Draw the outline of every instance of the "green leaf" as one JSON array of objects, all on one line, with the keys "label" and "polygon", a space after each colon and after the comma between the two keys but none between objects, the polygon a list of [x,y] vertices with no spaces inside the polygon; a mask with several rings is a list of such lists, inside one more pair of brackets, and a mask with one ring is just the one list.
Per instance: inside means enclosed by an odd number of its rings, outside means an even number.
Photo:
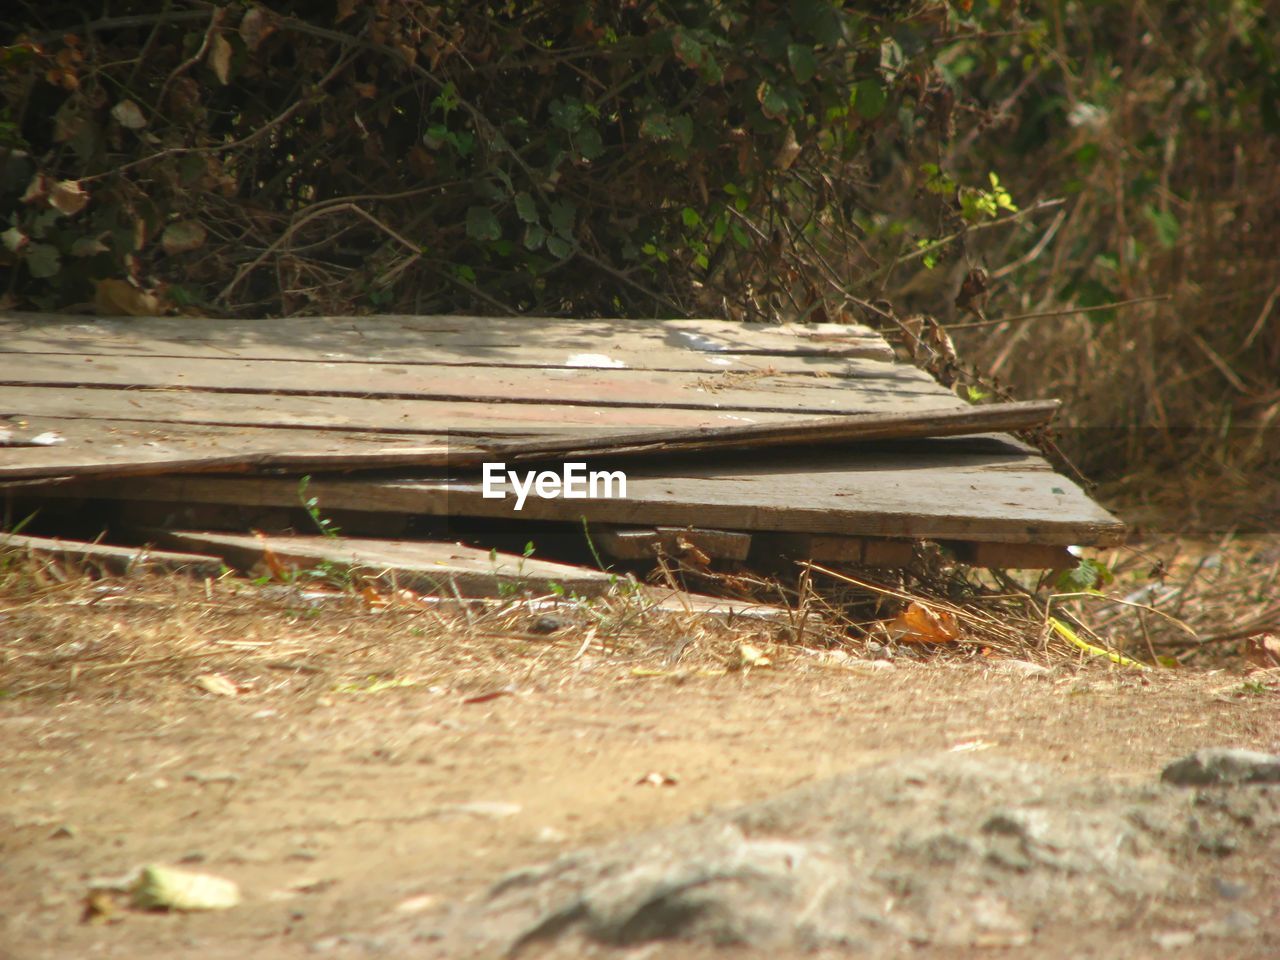
[{"label": "green leaf", "polygon": [[579,131],[576,142],[580,155],[586,160],[593,160],[599,157],[604,151],[603,139],[599,130],[594,127],[587,127]]},{"label": "green leaf", "polygon": [[576,212],[576,206],[569,202],[557,200],[552,203],[549,210],[549,221],[555,232],[563,237],[572,239]]},{"label": "green leaf", "polygon": [[522,191],[515,195],[514,199],[516,211],[521,220],[526,223],[533,224],[537,223],[539,219],[536,204],[529,193]]},{"label": "green leaf", "polygon": [[546,240],[548,235],[546,230],[541,226],[535,223],[528,226],[524,234],[523,243],[526,249],[531,251],[536,250],[541,247]]},{"label": "green leaf", "polygon": [[558,236],[549,236],[546,241],[546,246],[547,252],[558,259],[563,259],[567,257],[572,253],[573,247],[570,242]]},{"label": "green leaf", "polygon": [[1087,592],[1110,583],[1115,579],[1112,571],[1103,563],[1085,558],[1081,558],[1076,568],[1061,573],[1054,584],[1060,592]]},{"label": "green leaf", "polygon": [[582,101],[572,97],[565,99],[555,99],[548,105],[553,125],[568,132],[577,131],[582,125],[586,112],[586,108]]},{"label": "green leaf", "polygon": [[877,82],[871,79],[864,79],[857,84],[854,89],[854,105],[860,116],[868,120],[874,120],[882,114],[887,102],[885,92]]},{"label": "green leaf", "polygon": [[478,206],[473,206],[468,208],[466,215],[466,233],[469,238],[479,241],[491,241],[499,239],[502,234],[501,225],[492,211],[488,207]]},{"label": "green leaf", "polygon": [[1151,205],[1145,205],[1142,211],[1147,220],[1151,223],[1155,231],[1158,243],[1165,249],[1170,249],[1176,246],[1181,233],[1181,226],[1176,217],[1170,211],[1157,209]]},{"label": "green leaf", "polygon": [[828,0],[794,0],[792,5],[793,17],[796,24],[818,42],[829,48],[835,47],[843,38],[842,24],[843,14]]},{"label": "green leaf", "polygon": [[687,67],[695,69],[702,65],[705,54],[704,46],[683,29],[678,29],[672,33],[672,46],[677,59]]},{"label": "green leaf", "polygon": [[702,218],[696,211],[689,207],[684,207],[681,212],[681,216],[685,227],[691,229],[696,227],[702,222]]},{"label": "green leaf", "polygon": [[670,120],[665,114],[658,112],[651,112],[645,116],[641,123],[639,130],[640,137],[659,142],[674,140],[675,136]]},{"label": "green leaf", "polygon": [[817,73],[818,63],[812,47],[794,43],[787,46],[787,54],[788,60],[793,76],[797,82],[803,84],[808,82]]},{"label": "green leaf", "polygon": [[693,123],[692,118],[688,115],[680,115],[675,117],[671,121],[672,129],[676,140],[682,145],[687,146],[691,143],[693,136]]},{"label": "green leaf", "polygon": [[25,247],[25,262],[32,277],[42,279],[55,276],[61,268],[60,254],[57,248],[49,244],[36,243]]},{"label": "green leaf", "polygon": [[757,90],[757,97],[763,113],[768,119],[777,120],[784,118],[787,114],[787,103],[778,90],[766,81],[761,83]]}]

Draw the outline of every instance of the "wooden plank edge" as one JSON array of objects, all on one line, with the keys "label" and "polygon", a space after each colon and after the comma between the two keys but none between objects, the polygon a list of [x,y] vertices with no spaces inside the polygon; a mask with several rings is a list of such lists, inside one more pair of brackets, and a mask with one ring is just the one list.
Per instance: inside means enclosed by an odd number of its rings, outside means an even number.
[{"label": "wooden plank edge", "polygon": [[152,569],[187,573],[201,577],[219,577],[223,571],[222,563],[217,557],[206,554],[114,546],[108,544],[0,533],[0,551],[15,550],[33,558],[67,560],[113,574],[128,575],[144,569]]},{"label": "wooden plank edge", "polygon": [[[475,597],[503,597],[520,590],[552,595],[558,589],[585,597],[599,597],[613,591],[616,579],[602,572],[545,561],[529,562],[517,555],[447,544],[452,551],[494,561],[498,565],[493,572],[470,570],[425,557],[421,565],[381,561],[373,556],[361,557],[361,547],[374,550],[378,541],[370,538],[327,538],[320,536],[254,536],[184,530],[154,530],[148,532],[160,541],[177,546],[203,549],[220,555],[228,564],[247,573],[263,562],[268,550],[275,562],[299,569],[312,569],[324,563],[388,586],[432,595]],[[423,550],[441,543],[422,541]],[[514,573],[505,573],[500,567],[512,568]],[[413,541],[393,541],[400,546]]]},{"label": "wooden plank edge", "polygon": [[1025,429],[1048,422],[1058,410],[1058,400],[1016,402],[907,414],[855,414],[805,419],[784,423],[747,424],[722,427],[615,433],[595,437],[567,436],[485,444],[473,439],[464,447],[436,443],[428,447],[331,454],[289,451],[263,452],[212,456],[172,454],[152,461],[117,464],[0,465],[0,476],[17,479],[43,476],[117,477],[188,473],[245,473],[279,471],[305,472],[404,469],[427,467],[475,467],[491,461],[534,461],[592,456],[637,457],[715,450],[745,450],[770,447],[946,437]]},{"label": "wooden plank edge", "polygon": [[[482,446],[481,459],[528,460],[585,456],[638,456],[707,450],[742,450],[763,447],[948,437],[1026,429],[1047,423],[1061,406],[1058,400],[1009,402],[951,410],[938,410],[907,414],[854,414],[832,417],[820,417],[781,423],[748,424],[687,430],[669,430],[582,439],[548,439],[509,441]],[[453,459],[452,466],[470,465],[465,455]]]}]

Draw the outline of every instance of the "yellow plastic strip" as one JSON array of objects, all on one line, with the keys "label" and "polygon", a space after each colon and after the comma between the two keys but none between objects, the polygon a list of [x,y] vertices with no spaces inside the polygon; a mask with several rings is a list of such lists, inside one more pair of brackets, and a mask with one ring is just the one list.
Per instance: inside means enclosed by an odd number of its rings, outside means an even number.
[{"label": "yellow plastic strip", "polygon": [[1053,617],[1049,617],[1048,622],[1055,632],[1076,647],[1084,651],[1092,656],[1103,657],[1118,665],[1144,670],[1150,669],[1147,665],[1117,653],[1089,643],[1079,638],[1077,634],[1067,626]]}]

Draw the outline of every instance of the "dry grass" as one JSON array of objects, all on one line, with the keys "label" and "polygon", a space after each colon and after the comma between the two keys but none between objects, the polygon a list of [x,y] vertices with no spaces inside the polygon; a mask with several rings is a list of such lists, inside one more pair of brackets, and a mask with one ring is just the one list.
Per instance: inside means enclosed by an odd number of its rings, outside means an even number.
[{"label": "dry grass", "polygon": [[[772,620],[656,610],[650,600],[629,594],[590,602],[531,596],[478,602],[425,597],[405,591],[342,588],[325,582],[262,583],[229,577],[205,581],[145,572],[122,578],[103,578],[47,560],[0,556],[0,696],[126,696],[141,687],[156,698],[189,693],[193,684],[224,693],[285,689],[318,696],[383,691],[397,687],[435,687],[475,696],[497,695],[536,683],[592,682],[594,676],[698,676],[759,667],[754,650],[778,668],[801,670],[819,660],[1016,658],[1054,665],[1101,662],[1050,628],[1050,615],[1068,624],[1087,642],[1150,664],[1228,667],[1267,666],[1250,656],[1257,637],[1280,630],[1280,604],[1274,600],[1280,576],[1280,542],[1229,537],[1214,543],[1165,542],[1148,548],[1119,550],[1099,557],[1118,577],[1105,594],[1056,594],[1047,582],[932,562],[893,575],[809,567],[785,614]],[[955,622],[959,640],[937,644],[905,643],[892,626],[894,617],[913,602]]]},{"label": "dry grass", "polygon": [[751,619],[654,610],[651,601],[625,596],[590,602],[559,601],[548,596],[486,601],[442,600],[402,591],[346,590],[326,583],[264,584],[234,578],[194,581],[179,575],[145,574],[103,579],[50,562],[10,556],[0,575],[0,688],[8,695],[123,692],[142,682],[158,695],[216,674],[242,690],[276,687],[355,693],[397,686],[440,686],[461,691],[500,691],[536,677],[578,675],[604,662],[616,669],[726,669],[738,665],[740,643],[771,646],[790,626]]}]

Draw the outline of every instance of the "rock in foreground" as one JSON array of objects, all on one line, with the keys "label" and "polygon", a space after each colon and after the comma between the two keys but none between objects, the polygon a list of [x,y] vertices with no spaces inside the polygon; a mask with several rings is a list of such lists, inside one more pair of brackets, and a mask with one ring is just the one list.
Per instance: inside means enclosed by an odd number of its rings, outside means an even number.
[{"label": "rock in foreground", "polygon": [[[1034,943],[1037,929],[1071,927],[1118,928],[1160,905],[1179,906],[1170,916],[1205,900],[1209,878],[1230,875],[1229,852],[1276,850],[1280,830],[1280,789],[1264,786],[1193,791],[1155,784],[1064,783],[1042,768],[1010,761],[951,754],[874,766],[783,794],[768,801],[590,850],[506,877],[483,900],[458,908],[441,932],[448,955],[576,955],[577,951],[674,939],[784,951],[847,948],[866,956],[916,943],[943,946],[1015,946]],[[1207,914],[1186,913],[1185,940]],[[1261,925],[1235,924],[1241,936],[1258,937]]]}]

